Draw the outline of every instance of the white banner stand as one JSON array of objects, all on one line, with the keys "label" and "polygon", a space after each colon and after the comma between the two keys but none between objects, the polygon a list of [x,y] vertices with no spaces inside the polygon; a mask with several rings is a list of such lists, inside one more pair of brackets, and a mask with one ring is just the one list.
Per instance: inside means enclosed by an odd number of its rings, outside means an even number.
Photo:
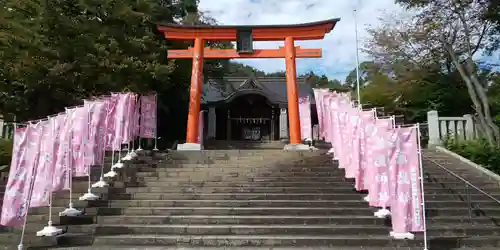
[{"label": "white banner stand", "polygon": [[104,177],[111,178],[117,177],[118,173],[114,171],[114,156],[115,152],[113,147],[112,150],[112,154],[111,169],[108,173],[104,174]]},{"label": "white banner stand", "polygon": [[[57,235],[62,234],[62,229],[57,228],[52,225],[52,207],[53,193],[53,189],[52,185],[50,185],[49,192],[49,211],[48,216],[49,216],[48,220],[48,224],[42,230],[38,231],[37,231],[36,235],[40,237],[43,236],[51,237]],[[51,137],[53,141],[55,137],[54,134],[54,123],[51,123]],[[49,164],[53,164],[52,159],[52,157],[51,158],[49,162],[51,163]],[[50,178],[52,179],[53,177],[53,171],[52,174]],[[50,120],[51,117],[49,115],[48,119]],[[53,156],[53,151],[51,155],[51,156]]]},{"label": "white banner stand", "polygon": [[[72,180],[73,170],[72,172],[73,166],[73,135],[73,128],[71,130],[70,136],[70,140],[69,145],[65,148],[69,151],[68,153],[69,155],[67,165],[68,168],[67,173],[69,184],[69,203],[68,208],[58,214],[61,216],[80,216],[83,212],[74,208],[73,206],[72,199]],[[72,121],[75,117],[69,117]],[[71,127],[74,127],[72,122]]]},{"label": "white banner stand", "polygon": [[[104,180],[104,167],[105,161],[104,163],[106,148],[105,141],[101,142],[105,145],[103,145],[102,154],[102,160],[101,171],[100,180],[92,185],[93,188],[100,188],[107,187],[109,186],[107,182],[105,181]],[[107,132],[107,127],[106,130]]]}]

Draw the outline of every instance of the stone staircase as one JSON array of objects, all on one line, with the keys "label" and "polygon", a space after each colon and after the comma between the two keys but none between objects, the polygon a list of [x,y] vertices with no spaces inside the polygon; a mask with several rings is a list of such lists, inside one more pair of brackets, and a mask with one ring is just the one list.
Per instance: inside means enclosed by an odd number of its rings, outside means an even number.
[{"label": "stone staircase", "polygon": [[[111,187],[92,190],[102,195],[103,201],[85,202],[75,200],[75,207],[84,209],[87,215],[77,218],[60,218],[56,215],[68,205],[68,193],[56,194],[53,208],[54,222],[65,230],[66,234],[53,238],[39,238],[34,234],[47,224],[48,208],[31,208],[24,244],[36,249],[108,249],[309,249],[422,249],[422,234],[417,234],[417,240],[399,241],[389,239],[390,221],[373,217],[374,208],[370,208],[361,198],[365,195],[355,192],[352,180],[343,179],[344,172],[336,167],[324,150],[312,152],[284,152],[280,150],[255,150],[210,150],[199,152],[146,153],[122,170]],[[441,250],[452,249],[497,249],[500,245],[500,205],[474,189],[469,189],[474,208],[469,210],[465,185],[426,158],[425,163],[425,186],[428,228],[431,249]],[[495,197],[500,197],[500,190],[497,182],[434,151],[426,151],[425,155],[457,172]],[[0,233],[0,245],[7,249],[16,249],[20,230],[16,229],[9,232]],[[74,180],[74,198],[86,192],[86,180]],[[94,169],[93,178],[97,181],[100,169]],[[473,217],[468,219],[471,210]]]},{"label": "stone staircase", "polygon": [[288,142],[282,141],[240,141],[234,140],[230,141],[224,140],[209,140],[205,142],[205,149],[212,150],[225,150],[234,149],[238,150],[249,149],[257,149],[255,150],[264,149],[283,149]]}]

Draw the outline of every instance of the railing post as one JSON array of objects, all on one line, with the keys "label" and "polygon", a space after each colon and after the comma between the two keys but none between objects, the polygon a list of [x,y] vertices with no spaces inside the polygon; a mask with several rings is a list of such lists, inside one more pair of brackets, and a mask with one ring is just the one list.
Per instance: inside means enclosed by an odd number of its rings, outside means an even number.
[{"label": "railing post", "polygon": [[0,118],[0,138],[1,138],[5,137],[3,135],[4,126],[4,122],[3,119]]},{"label": "railing post", "polygon": [[428,143],[428,147],[432,147],[437,146],[441,144],[439,121],[438,113],[436,110],[432,110],[427,112],[428,133],[429,138]]},{"label": "railing post", "polygon": [[465,120],[465,139],[467,140],[471,140],[475,139],[475,134],[474,121],[472,115],[468,114],[467,114],[463,116]]}]

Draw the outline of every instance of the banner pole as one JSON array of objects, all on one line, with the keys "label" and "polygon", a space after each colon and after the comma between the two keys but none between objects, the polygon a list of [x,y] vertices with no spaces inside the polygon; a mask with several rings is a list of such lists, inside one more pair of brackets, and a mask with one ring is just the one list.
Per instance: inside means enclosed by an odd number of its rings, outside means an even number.
[{"label": "banner pole", "polygon": [[117,176],[117,174],[114,170],[115,166],[114,164],[115,148],[113,144],[113,141],[111,147],[112,152],[111,161],[111,168],[109,172],[105,174],[104,173],[104,177],[112,178]]},{"label": "banner pole", "polygon": [[[85,145],[84,155],[84,164],[88,164],[87,168],[88,178],[88,188],[87,193],[84,194],[78,199],[82,201],[94,200],[98,200],[100,197],[96,195],[91,192],[91,168],[95,163],[95,158],[98,156],[94,155],[93,156],[93,158],[91,162],[87,163],[87,159],[88,155],[85,154],[89,149],[88,149],[87,145],[83,144]],[[87,141],[93,140],[92,147],[95,142],[95,137],[99,135],[92,133],[92,116],[93,112],[91,112],[92,108],[91,109],[91,105],[87,105]],[[91,148],[91,149],[93,153],[92,154],[94,154],[94,148]],[[94,136],[93,137],[92,139],[90,135]]]},{"label": "banner pole", "polygon": [[157,94],[155,94],[155,125],[154,142],[154,151],[158,151],[157,145],[158,133],[157,135],[158,125],[158,118],[157,116],[158,112],[158,107]]},{"label": "banner pole", "polygon": [[[67,176],[69,184],[69,203],[68,208],[58,214],[61,216],[78,216],[82,214],[82,211],[76,210],[78,209],[73,208],[72,198],[72,189],[73,163],[74,159],[73,158],[73,138],[74,136],[73,119],[77,119],[73,116],[75,115],[74,110],[72,114],[70,115],[74,117],[69,117],[67,118],[71,120],[71,124],[70,126],[71,130],[69,138],[69,143],[65,150],[69,150],[66,164],[67,168]],[[68,111],[67,114],[68,116]]]},{"label": "banner pole", "polygon": [[[23,243],[27,221],[28,216],[29,212],[29,208],[31,203],[31,198],[33,190],[34,184],[34,179],[36,175],[38,163],[39,161],[40,144],[41,144],[39,139],[38,145],[38,149],[35,155],[35,160],[33,168],[31,175],[31,178],[28,189],[28,193],[27,200],[25,200],[25,202],[26,208],[25,206],[26,211],[23,224],[22,231],[19,244],[18,246],[18,250],[23,250]],[[31,126],[32,124],[31,123],[27,126]],[[14,133],[15,135],[15,131],[14,129]],[[16,129],[16,127],[13,128]],[[43,135],[38,135],[41,136]]]},{"label": "banner pole", "polygon": [[132,160],[135,156],[135,128],[136,120],[135,118],[137,105],[136,104],[137,99],[137,95],[134,94],[133,101],[134,105],[133,109],[133,113],[129,119],[132,119],[129,123],[129,133],[130,131],[129,137],[128,148],[128,152],[126,156],[122,158],[122,160],[127,161],[128,161]]},{"label": "banner pole", "polygon": [[140,121],[142,117],[141,115],[142,107],[142,101],[140,97],[139,100],[139,111],[138,109],[139,119],[138,123],[139,127],[138,144],[138,149],[137,147],[136,151],[142,151],[143,149],[141,148],[142,142],[142,137],[140,136],[141,132],[140,133],[141,129],[142,122]]},{"label": "banner pole", "polygon": [[104,164],[107,140],[108,121],[109,115],[109,100],[106,104],[107,108],[106,107],[105,125],[103,131],[100,128],[99,135],[99,139],[103,140],[101,145],[101,143],[97,144],[100,146],[102,145],[102,148],[100,148],[97,150],[103,154],[101,156],[100,154],[101,160],[101,167],[100,180],[91,186],[95,188],[100,187],[107,187],[108,185],[104,180]]},{"label": "banner pole", "polygon": [[419,164],[420,170],[419,168],[420,174],[420,181],[422,197],[422,202],[421,207],[422,205],[422,210],[424,233],[424,250],[428,250],[428,242],[426,220],[426,213],[425,198],[424,185],[423,170],[422,153],[421,140],[420,125],[418,122],[416,126],[417,132],[417,144],[418,148]]},{"label": "banner pole", "polygon": [[[116,132],[116,128],[115,130],[115,141],[117,141],[116,145],[117,145],[116,149],[118,149],[118,158],[117,163],[112,165],[112,169],[111,172],[115,172],[112,170],[115,168],[122,168],[125,166],[124,165],[121,161],[121,154],[124,137],[124,133],[125,129],[124,127],[125,119],[124,120],[125,112],[125,108],[127,107],[126,102],[123,102],[124,103],[124,107],[123,112],[122,112],[120,117],[118,133]],[[120,99],[127,97],[122,94],[120,94]],[[116,137],[116,134],[120,135]],[[114,144],[114,142],[112,146],[116,146]],[[126,99],[122,99],[124,100],[126,101]]]},{"label": "banner pole", "polygon": [[[54,236],[62,233],[62,229],[57,228],[52,225],[53,224],[52,219],[52,210],[53,192],[53,188],[52,181],[49,187],[49,206],[48,221],[47,226],[42,229],[43,230],[38,231],[36,235],[39,236]],[[52,141],[51,145],[54,145],[56,136],[55,135],[55,119],[51,121],[51,117],[49,116],[48,116],[50,128],[50,137]],[[53,163],[54,150],[52,147],[51,150],[49,165],[53,166],[54,162]],[[54,171],[52,171],[50,179],[52,180],[53,179]]]}]

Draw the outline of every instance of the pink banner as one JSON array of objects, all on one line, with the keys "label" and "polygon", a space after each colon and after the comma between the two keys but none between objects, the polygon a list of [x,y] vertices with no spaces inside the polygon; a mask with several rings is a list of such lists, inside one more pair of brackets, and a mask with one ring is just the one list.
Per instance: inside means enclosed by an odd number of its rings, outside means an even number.
[{"label": "pink banner", "polygon": [[114,139],[116,136],[116,132],[117,114],[116,116],[117,109],[118,95],[116,94],[112,94],[111,97],[104,99],[107,104],[106,126],[106,135],[105,139],[106,143],[106,150],[118,150],[117,145],[113,145]]},{"label": "pink banner", "polygon": [[141,101],[140,132],[139,136],[145,138],[155,138],[156,136],[157,123],[156,114],[157,103],[156,100],[156,93],[151,95],[143,96],[140,97]]},{"label": "pink banner", "polygon": [[130,97],[130,93],[122,93],[118,94],[112,94],[117,99],[116,103],[116,107],[114,129],[114,134],[112,138],[113,139],[112,144],[112,148],[116,150],[121,149],[121,145],[125,140],[126,129],[125,128],[125,122],[127,118],[129,111],[129,107],[128,105]]},{"label": "pink banner", "polygon": [[312,131],[311,114],[310,109],[311,107],[309,98],[308,96],[306,97],[299,97],[299,116],[301,131],[301,136],[303,140],[308,140],[312,141]]},{"label": "pink banner", "polygon": [[84,149],[88,139],[89,126],[88,113],[88,106],[76,108],[72,113],[72,128],[71,132],[72,136],[71,143],[71,164],[73,176],[82,177],[88,174],[87,166],[85,163]]},{"label": "pink banner", "polygon": [[337,96],[336,93],[329,92],[324,95],[323,96],[322,102],[323,118],[322,117],[323,123],[323,138],[324,136],[326,142],[328,142],[332,143],[331,138],[333,133],[331,125],[331,118],[332,112],[331,114],[330,104],[331,100],[336,99]]},{"label": "pink banner", "polygon": [[10,171],[3,202],[2,213],[0,221],[1,225],[12,227],[17,227],[22,226],[25,217],[29,206],[30,196],[30,188],[33,182],[33,173],[36,169],[39,155],[40,145],[40,141],[43,132],[40,124],[31,124],[24,128],[15,130],[14,139],[13,154]]},{"label": "pink banner", "polygon": [[333,136],[331,140],[333,141],[332,146],[334,149],[334,155],[335,159],[339,160],[342,154],[342,147],[343,149],[341,134],[342,133],[340,121],[340,114],[348,107],[349,103],[348,99],[342,96],[339,96],[339,97],[332,101],[330,107],[331,105],[331,110],[332,114],[331,118],[332,122]]},{"label": "pink banner", "polygon": [[340,138],[340,147],[342,148],[340,151],[340,155],[338,155],[339,167],[340,168],[344,168],[344,170],[346,166],[349,162],[349,149],[350,148],[346,147],[349,142],[349,138],[348,137],[349,133],[348,128],[348,112],[350,108],[351,107],[343,107],[338,113],[339,128]]},{"label": "pink banner", "polygon": [[358,132],[360,137],[359,140],[359,161],[358,168],[356,172],[355,181],[355,187],[357,191],[362,191],[368,189],[367,179],[365,179],[365,171],[369,162],[367,151],[371,149],[367,147],[368,143],[367,144],[368,137],[374,135],[370,133],[375,125],[375,121],[376,113],[374,109],[369,111],[361,111],[361,120],[360,127]]},{"label": "pink banner", "polygon": [[325,138],[324,134],[325,128],[323,123],[324,121],[324,113],[323,100],[323,96],[329,93],[329,89],[313,89],[314,94],[315,98],[316,108],[318,116],[319,129],[319,133],[320,139]]},{"label": "pink banner", "polygon": [[136,105],[134,110],[133,123],[133,134],[134,140],[140,133],[140,113],[141,99],[139,98],[140,99],[136,99]]},{"label": "pink banner", "polygon": [[347,164],[345,168],[346,178],[355,178],[359,165],[360,138],[360,134],[359,132],[361,125],[361,111],[357,108],[350,108],[348,111],[347,125],[348,123],[347,130],[348,134],[347,137],[347,144],[346,146],[349,150]]},{"label": "pink banner", "polygon": [[42,130],[42,137],[40,143],[40,155],[36,169],[37,169],[37,174],[36,174],[31,198],[30,207],[40,207],[49,205],[49,195],[52,190],[52,185],[51,181],[54,173],[54,154],[55,156],[54,148],[55,144],[53,126],[54,128],[55,118],[50,118],[49,120],[41,122]]},{"label": "pink banner", "polygon": [[69,153],[71,130],[71,120],[68,118],[71,116],[72,110],[68,110],[66,115],[60,115],[56,117],[56,131],[58,132],[56,136],[57,151],[56,151],[54,171],[53,182],[53,191],[59,191],[65,189],[69,189],[69,181],[68,177],[70,156]]},{"label": "pink banner", "polygon": [[133,93],[129,93],[127,96],[127,112],[125,116],[124,127],[123,141],[122,142],[123,144],[127,144],[133,140],[134,128],[134,119],[136,104],[136,100],[137,96]]},{"label": "pink banner", "polygon": [[424,232],[424,218],[422,206],[422,192],[420,184],[420,170],[418,137],[418,129],[415,125],[414,127],[398,128],[397,138],[395,147],[390,157],[390,166],[394,168],[395,175],[395,179],[390,182],[394,184],[394,192],[396,198],[392,200],[391,211],[393,233]]},{"label": "pink banner", "polygon": [[389,207],[390,203],[390,198],[389,177],[390,175],[388,163],[389,157],[389,146],[388,142],[390,137],[394,132],[393,119],[377,119],[375,123],[376,127],[373,136],[368,138],[367,143],[367,147],[370,148],[367,152],[367,156],[372,164],[367,166],[367,175],[369,186],[369,205],[375,207]]},{"label": "pink banner", "polygon": [[85,153],[86,162],[85,160],[85,165],[89,166],[102,165],[103,155],[104,141],[106,128],[105,126],[107,110],[107,106],[106,102],[102,101],[93,101],[91,102],[86,102],[85,105],[88,106],[90,123],[89,128],[89,134],[86,145],[87,148]]}]

